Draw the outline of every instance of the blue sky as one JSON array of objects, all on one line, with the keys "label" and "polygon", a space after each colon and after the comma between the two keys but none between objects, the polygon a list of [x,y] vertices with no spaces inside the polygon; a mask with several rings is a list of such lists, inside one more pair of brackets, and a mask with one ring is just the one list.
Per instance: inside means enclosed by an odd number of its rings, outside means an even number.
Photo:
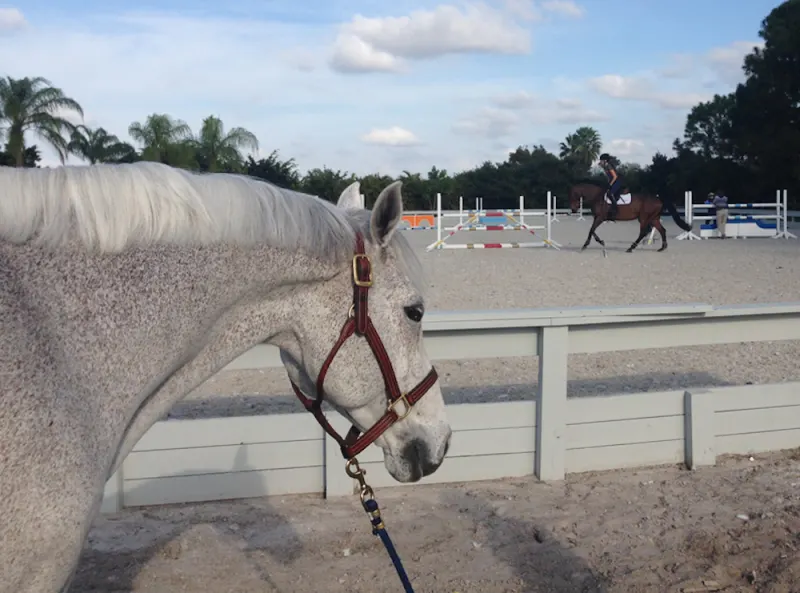
[{"label": "blue sky", "polygon": [[[83,105],[88,126],[102,126],[126,140],[128,125],[154,112],[166,112],[198,130],[204,115],[219,115],[227,126],[245,126],[258,136],[262,157],[277,148],[285,158],[294,157],[302,171],[323,165],[360,174],[376,171],[393,175],[405,170],[425,172],[433,165],[454,172],[488,160],[501,161],[515,146],[541,144],[556,152],[562,139],[581,125],[593,125],[601,134],[605,149],[625,161],[648,163],[656,151],[671,153],[672,140],[681,134],[688,110],[697,102],[731,90],[742,78],[742,57],[759,43],[758,26],[778,1],[748,0],[733,7],[730,0],[573,0],[485,0],[481,2],[434,2],[427,0],[259,0],[146,0],[135,3],[118,0],[26,0],[16,5],[0,2],[0,55],[15,57],[4,61],[0,75],[46,77]],[[57,165],[55,154],[45,149],[46,164]]]}]

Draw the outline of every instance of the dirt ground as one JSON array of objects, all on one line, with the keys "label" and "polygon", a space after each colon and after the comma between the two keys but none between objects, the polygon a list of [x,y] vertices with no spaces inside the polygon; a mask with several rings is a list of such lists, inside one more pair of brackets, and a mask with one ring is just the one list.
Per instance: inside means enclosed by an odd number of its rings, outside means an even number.
[{"label": "dirt ground", "polygon": [[[543,484],[533,478],[381,489],[376,493],[386,522],[417,593],[516,593],[729,592],[788,593],[800,590],[800,450],[758,456],[721,458],[718,466],[691,472],[677,466],[569,475],[563,483]],[[292,496],[146,508],[97,518],[70,592],[307,593],[395,593],[403,590],[380,540],[374,535],[356,496],[326,500],[313,496]]]}]

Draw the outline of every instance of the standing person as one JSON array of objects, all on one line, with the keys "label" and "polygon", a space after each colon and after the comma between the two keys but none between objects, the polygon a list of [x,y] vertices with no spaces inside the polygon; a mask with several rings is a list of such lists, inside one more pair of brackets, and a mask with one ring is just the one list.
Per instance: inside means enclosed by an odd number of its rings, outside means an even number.
[{"label": "standing person", "polygon": [[610,221],[614,221],[616,217],[618,207],[617,203],[622,185],[622,181],[611,161],[610,154],[604,153],[599,156],[599,165],[603,170],[607,177],[609,185],[608,190],[611,200],[611,206],[607,218]]},{"label": "standing person", "polygon": [[710,202],[716,209],[716,223],[718,231],[721,233],[721,239],[726,239],[726,228],[728,217],[728,199],[723,190],[719,190],[715,193],[713,192],[709,193],[709,198]]}]

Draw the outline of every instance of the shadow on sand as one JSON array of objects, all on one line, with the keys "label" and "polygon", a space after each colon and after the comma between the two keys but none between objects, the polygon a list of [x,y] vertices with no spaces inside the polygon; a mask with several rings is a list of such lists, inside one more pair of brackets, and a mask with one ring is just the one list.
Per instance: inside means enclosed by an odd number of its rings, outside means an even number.
[{"label": "shadow on sand", "polygon": [[529,593],[607,593],[609,584],[604,578],[595,573],[586,561],[552,535],[547,518],[538,516],[534,509],[525,513],[529,518],[524,520],[513,514],[518,513],[506,499],[492,501],[487,498],[485,493],[475,494],[468,491],[445,491],[441,498],[446,505],[455,505],[474,522],[476,535],[482,536],[485,546],[489,547],[494,558],[512,570],[517,582],[510,591]]},{"label": "shadow on sand", "polygon": [[[251,569],[250,578],[263,582],[263,593],[279,592],[278,588],[263,568],[257,557],[266,553],[281,564],[290,565],[304,552],[301,539],[284,516],[270,506],[268,497],[127,508],[123,513],[102,515],[96,518],[68,593],[100,592],[107,593],[126,593],[134,590],[143,567],[151,563],[173,562],[192,552],[193,540],[211,538],[221,557],[233,550],[239,558],[243,553]],[[263,477],[248,464],[244,448],[239,448],[231,470],[241,472],[236,481],[236,493],[263,492]],[[129,500],[136,501],[151,495],[153,483],[128,489],[126,493]],[[166,582],[159,588],[165,591],[181,590],[174,582]],[[188,470],[183,476],[197,475]]]}]

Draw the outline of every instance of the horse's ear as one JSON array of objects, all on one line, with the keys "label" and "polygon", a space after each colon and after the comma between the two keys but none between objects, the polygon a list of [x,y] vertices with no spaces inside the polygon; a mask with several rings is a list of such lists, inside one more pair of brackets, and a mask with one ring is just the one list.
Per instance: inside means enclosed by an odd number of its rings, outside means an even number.
[{"label": "horse's ear", "polygon": [[395,181],[384,189],[378,197],[372,210],[370,228],[372,238],[380,247],[384,247],[388,244],[402,219],[403,207],[401,188],[403,182]]},{"label": "horse's ear", "polygon": [[361,209],[362,207],[360,192],[360,183],[357,181],[351,184],[343,190],[338,200],[337,205],[339,208],[346,209]]}]

